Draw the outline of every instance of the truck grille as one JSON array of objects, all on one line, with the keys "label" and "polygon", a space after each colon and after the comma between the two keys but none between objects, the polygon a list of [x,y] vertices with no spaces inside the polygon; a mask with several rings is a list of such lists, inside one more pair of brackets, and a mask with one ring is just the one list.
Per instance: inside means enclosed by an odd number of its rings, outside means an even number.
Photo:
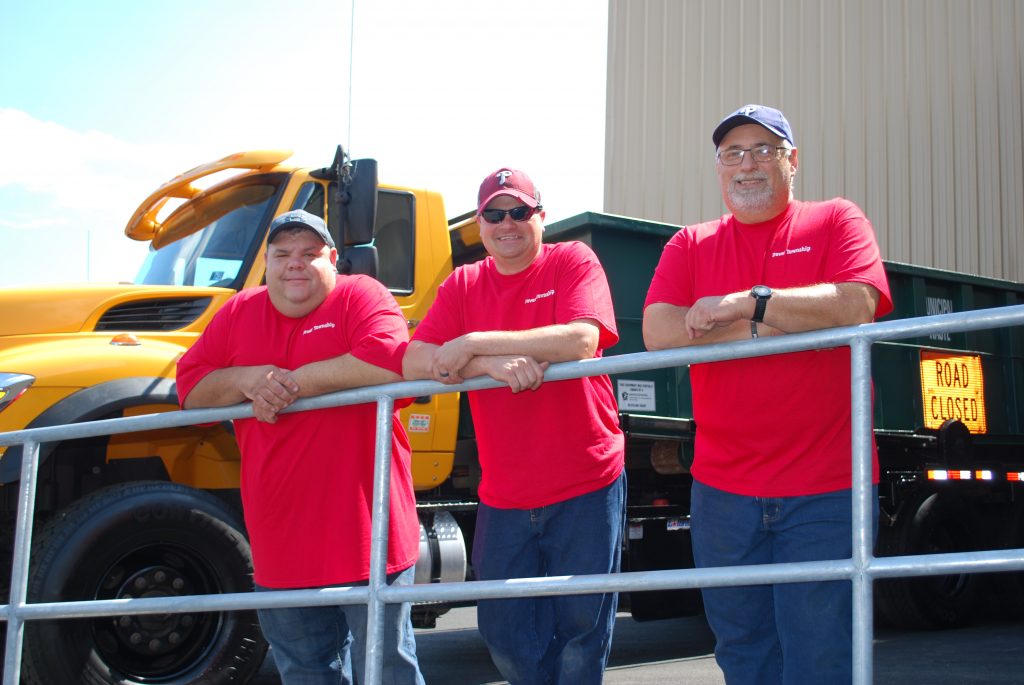
[{"label": "truck grille", "polygon": [[129,302],[111,308],[102,315],[96,326],[96,331],[171,331],[181,329],[196,320],[209,306],[212,298],[168,298]]}]

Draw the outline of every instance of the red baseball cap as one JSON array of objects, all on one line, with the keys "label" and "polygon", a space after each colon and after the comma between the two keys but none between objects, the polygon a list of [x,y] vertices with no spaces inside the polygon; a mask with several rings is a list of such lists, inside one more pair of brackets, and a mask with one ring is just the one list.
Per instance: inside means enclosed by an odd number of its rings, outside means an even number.
[{"label": "red baseball cap", "polygon": [[535,208],[541,204],[540,194],[535,187],[532,181],[524,172],[503,167],[487,176],[480,185],[478,196],[478,213],[484,209],[493,198],[502,195],[508,195],[519,199],[531,208]]}]

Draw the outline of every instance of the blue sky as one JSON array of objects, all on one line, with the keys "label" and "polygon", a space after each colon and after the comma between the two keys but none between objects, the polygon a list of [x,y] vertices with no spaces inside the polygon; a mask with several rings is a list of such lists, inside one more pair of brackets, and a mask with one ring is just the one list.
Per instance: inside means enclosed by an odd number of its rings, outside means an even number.
[{"label": "blue sky", "polygon": [[325,166],[340,142],[356,157],[375,157],[382,181],[442,191],[450,217],[472,208],[479,179],[499,165],[517,166],[529,172],[544,195],[549,221],[602,206],[607,36],[607,0],[522,0],[512,3],[466,0],[415,2],[411,0],[181,0],[177,2],[36,0],[5,5],[0,31],[0,239],[4,256],[0,286],[55,282],[132,280],[146,247],[123,236],[124,225],[136,206],[161,183],[193,166],[246,149],[292,149],[296,163]]}]

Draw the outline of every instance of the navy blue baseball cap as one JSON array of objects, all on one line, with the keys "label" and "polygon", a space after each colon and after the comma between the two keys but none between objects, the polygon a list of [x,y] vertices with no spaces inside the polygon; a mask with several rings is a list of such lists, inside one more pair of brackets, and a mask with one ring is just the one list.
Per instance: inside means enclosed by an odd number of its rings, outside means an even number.
[{"label": "navy blue baseball cap", "polygon": [[758,124],[795,146],[790,125],[781,111],[773,108],[754,104],[750,104],[739,109],[722,119],[713,132],[712,139],[716,149],[729,131],[738,126],[751,123]]},{"label": "navy blue baseball cap", "polygon": [[268,230],[267,245],[271,244],[278,233],[285,229],[292,228],[302,228],[313,232],[329,247],[334,248],[335,244],[322,218],[303,210],[293,210],[276,217]]}]

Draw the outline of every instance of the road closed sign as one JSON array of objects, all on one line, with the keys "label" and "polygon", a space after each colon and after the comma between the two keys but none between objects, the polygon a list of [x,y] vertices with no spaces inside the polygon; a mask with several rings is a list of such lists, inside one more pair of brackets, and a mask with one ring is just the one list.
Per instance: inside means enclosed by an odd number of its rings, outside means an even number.
[{"label": "road closed sign", "polygon": [[936,429],[949,419],[960,420],[974,435],[987,433],[987,425],[984,392],[984,378],[980,356],[947,353],[922,350],[920,361],[924,423],[926,427]]}]

